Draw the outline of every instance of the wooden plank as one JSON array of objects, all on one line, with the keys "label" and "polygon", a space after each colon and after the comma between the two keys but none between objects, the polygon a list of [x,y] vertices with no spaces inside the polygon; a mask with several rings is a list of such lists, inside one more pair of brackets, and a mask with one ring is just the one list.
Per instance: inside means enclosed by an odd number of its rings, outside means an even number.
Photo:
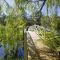
[{"label": "wooden plank", "polygon": [[27,47],[27,33],[25,33],[24,36],[24,60],[28,60],[28,56]]}]

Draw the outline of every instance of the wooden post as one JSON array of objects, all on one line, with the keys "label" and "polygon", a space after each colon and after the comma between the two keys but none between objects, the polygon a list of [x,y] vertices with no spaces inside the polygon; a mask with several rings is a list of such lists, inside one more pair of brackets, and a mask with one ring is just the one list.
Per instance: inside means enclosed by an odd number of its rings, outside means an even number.
[{"label": "wooden post", "polygon": [[25,31],[24,36],[24,60],[28,60],[28,56],[27,45],[27,33]]}]

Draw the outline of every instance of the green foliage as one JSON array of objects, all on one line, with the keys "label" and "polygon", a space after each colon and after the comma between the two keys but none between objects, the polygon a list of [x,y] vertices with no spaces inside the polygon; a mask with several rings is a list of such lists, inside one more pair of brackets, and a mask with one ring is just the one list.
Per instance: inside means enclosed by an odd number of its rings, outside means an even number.
[{"label": "green foliage", "polygon": [[45,16],[41,18],[41,25],[45,27],[53,30],[53,29],[56,30],[60,30],[60,17],[56,16],[48,17],[50,16]]},{"label": "green foliage", "polygon": [[[47,16],[42,16],[41,19],[41,25],[45,28],[43,29],[39,32],[39,33],[42,40],[50,49],[56,51],[60,51],[60,17],[58,16],[57,15],[57,9],[60,3],[59,4],[59,0],[48,0],[46,1],[47,9]],[[53,11],[52,7],[53,9],[53,6],[55,6],[55,10]],[[52,12],[50,16],[49,17],[49,12]],[[50,9],[52,10],[49,10]],[[42,34],[42,35],[41,36],[41,34]]]},{"label": "green foliage", "polygon": [[47,28],[51,27],[50,26],[50,20],[49,16],[45,16],[41,17],[41,25]]},{"label": "green foliage", "polygon": [[60,4],[59,0],[47,0],[46,4],[50,7],[52,7],[54,5],[59,5]]},{"label": "green foliage", "polygon": [[[22,39],[23,41],[23,31],[26,24],[26,22],[24,18],[22,16],[24,13],[24,9],[26,9],[25,7],[23,8],[18,6],[21,4],[26,1],[28,0],[15,0],[16,4],[16,7],[13,9],[11,8],[6,11],[11,13],[9,13],[9,17],[8,15],[4,21],[6,23],[4,26],[2,22],[0,25],[0,43],[2,43],[5,48],[5,52],[8,53],[10,53],[10,50],[14,50],[15,51],[17,47],[17,45]],[[50,49],[55,50],[60,50],[60,34],[58,34],[60,30],[60,17],[57,17],[57,13],[56,15],[52,15],[49,17],[50,16],[43,16],[41,19],[41,25],[44,27],[39,28],[39,29],[38,32],[39,30],[39,35],[41,39]],[[28,3],[26,7],[29,7],[27,9],[30,9],[32,12],[32,18],[33,16],[32,21],[32,23],[30,24],[34,24],[36,22],[34,21],[33,20],[34,20],[35,12],[35,8],[34,7],[38,8],[36,7],[36,6],[30,3],[29,5]],[[52,0],[48,0],[47,0],[46,5],[47,3],[47,10],[49,7],[52,8],[53,4]],[[60,3],[58,1],[60,0],[53,0],[54,1],[54,5],[56,6]],[[28,21],[27,24],[28,25],[29,25]],[[39,8],[40,4],[39,6],[37,5]],[[1,11],[1,6],[0,9]],[[33,11],[32,9],[33,7]],[[48,13],[46,14],[48,15]],[[39,14],[38,16],[40,16]]]},{"label": "green foliage", "polygon": [[60,26],[59,28],[60,24],[60,17],[56,16],[52,16],[51,23],[50,24],[52,29],[59,30],[60,30]]},{"label": "green foliage", "polygon": [[26,24],[24,19],[21,17],[19,17],[7,16],[5,20],[3,20],[7,23],[5,25],[1,25],[0,23],[0,41],[3,45],[5,49],[6,54],[7,53],[10,53],[10,50],[14,50],[15,51],[17,47],[17,44],[22,40],[23,42],[23,37],[24,35],[23,34],[24,28]]},{"label": "green foliage", "polygon": [[15,0],[16,4],[27,1],[28,0]]},{"label": "green foliage", "polygon": [[56,30],[51,30],[43,27],[39,29],[39,32],[40,40],[44,42],[43,43],[47,45],[50,49],[55,51],[55,49],[56,51],[59,46],[60,48],[60,34],[59,36]]},{"label": "green foliage", "polygon": [[56,34],[58,33],[55,31],[54,31],[50,32],[52,31],[48,32],[46,30],[45,37],[45,44],[49,46],[51,48],[49,49],[56,50],[56,48],[60,46],[60,36]]}]

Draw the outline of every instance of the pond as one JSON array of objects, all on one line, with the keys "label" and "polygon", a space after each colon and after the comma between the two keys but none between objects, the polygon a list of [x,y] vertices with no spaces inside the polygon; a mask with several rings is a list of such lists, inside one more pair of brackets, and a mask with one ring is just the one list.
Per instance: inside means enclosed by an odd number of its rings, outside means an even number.
[{"label": "pond", "polygon": [[[23,59],[24,57],[24,49],[25,48],[22,47],[18,48],[16,53],[16,57],[9,59],[12,60],[18,60],[16,59],[21,60],[25,60]],[[1,44],[0,47],[0,60],[4,60],[4,58],[6,54],[3,46]]]}]

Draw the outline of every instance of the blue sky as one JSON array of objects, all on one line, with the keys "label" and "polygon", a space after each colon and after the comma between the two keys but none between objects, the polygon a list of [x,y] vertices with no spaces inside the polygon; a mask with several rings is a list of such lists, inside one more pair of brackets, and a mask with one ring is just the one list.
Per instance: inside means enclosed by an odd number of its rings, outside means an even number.
[{"label": "blue sky", "polygon": [[58,16],[60,16],[60,8],[58,6]]},{"label": "blue sky", "polygon": [[[15,4],[14,0],[6,0],[10,6],[14,7],[15,5]],[[45,15],[46,15],[46,10],[47,12],[46,7],[45,5],[42,10],[42,14]],[[60,7],[58,7],[57,11],[58,9],[58,16],[60,16]],[[53,6],[53,13],[55,9],[54,8]],[[49,16],[51,12],[49,10],[49,14]],[[52,9],[48,9],[50,10]],[[30,15],[30,12],[29,13]]]},{"label": "blue sky", "polygon": [[9,3],[8,4],[12,7],[16,6],[15,5],[15,4],[14,0],[7,0],[5,1]]},{"label": "blue sky", "polygon": [[[42,10],[43,15],[47,15],[46,12],[47,12],[46,7],[45,5]],[[57,13],[59,17],[60,15],[60,7],[59,6],[57,10],[58,12]],[[50,11],[48,12],[50,16],[51,13],[50,10],[51,12],[51,8],[49,9]],[[55,7],[52,8],[54,14]]]}]

